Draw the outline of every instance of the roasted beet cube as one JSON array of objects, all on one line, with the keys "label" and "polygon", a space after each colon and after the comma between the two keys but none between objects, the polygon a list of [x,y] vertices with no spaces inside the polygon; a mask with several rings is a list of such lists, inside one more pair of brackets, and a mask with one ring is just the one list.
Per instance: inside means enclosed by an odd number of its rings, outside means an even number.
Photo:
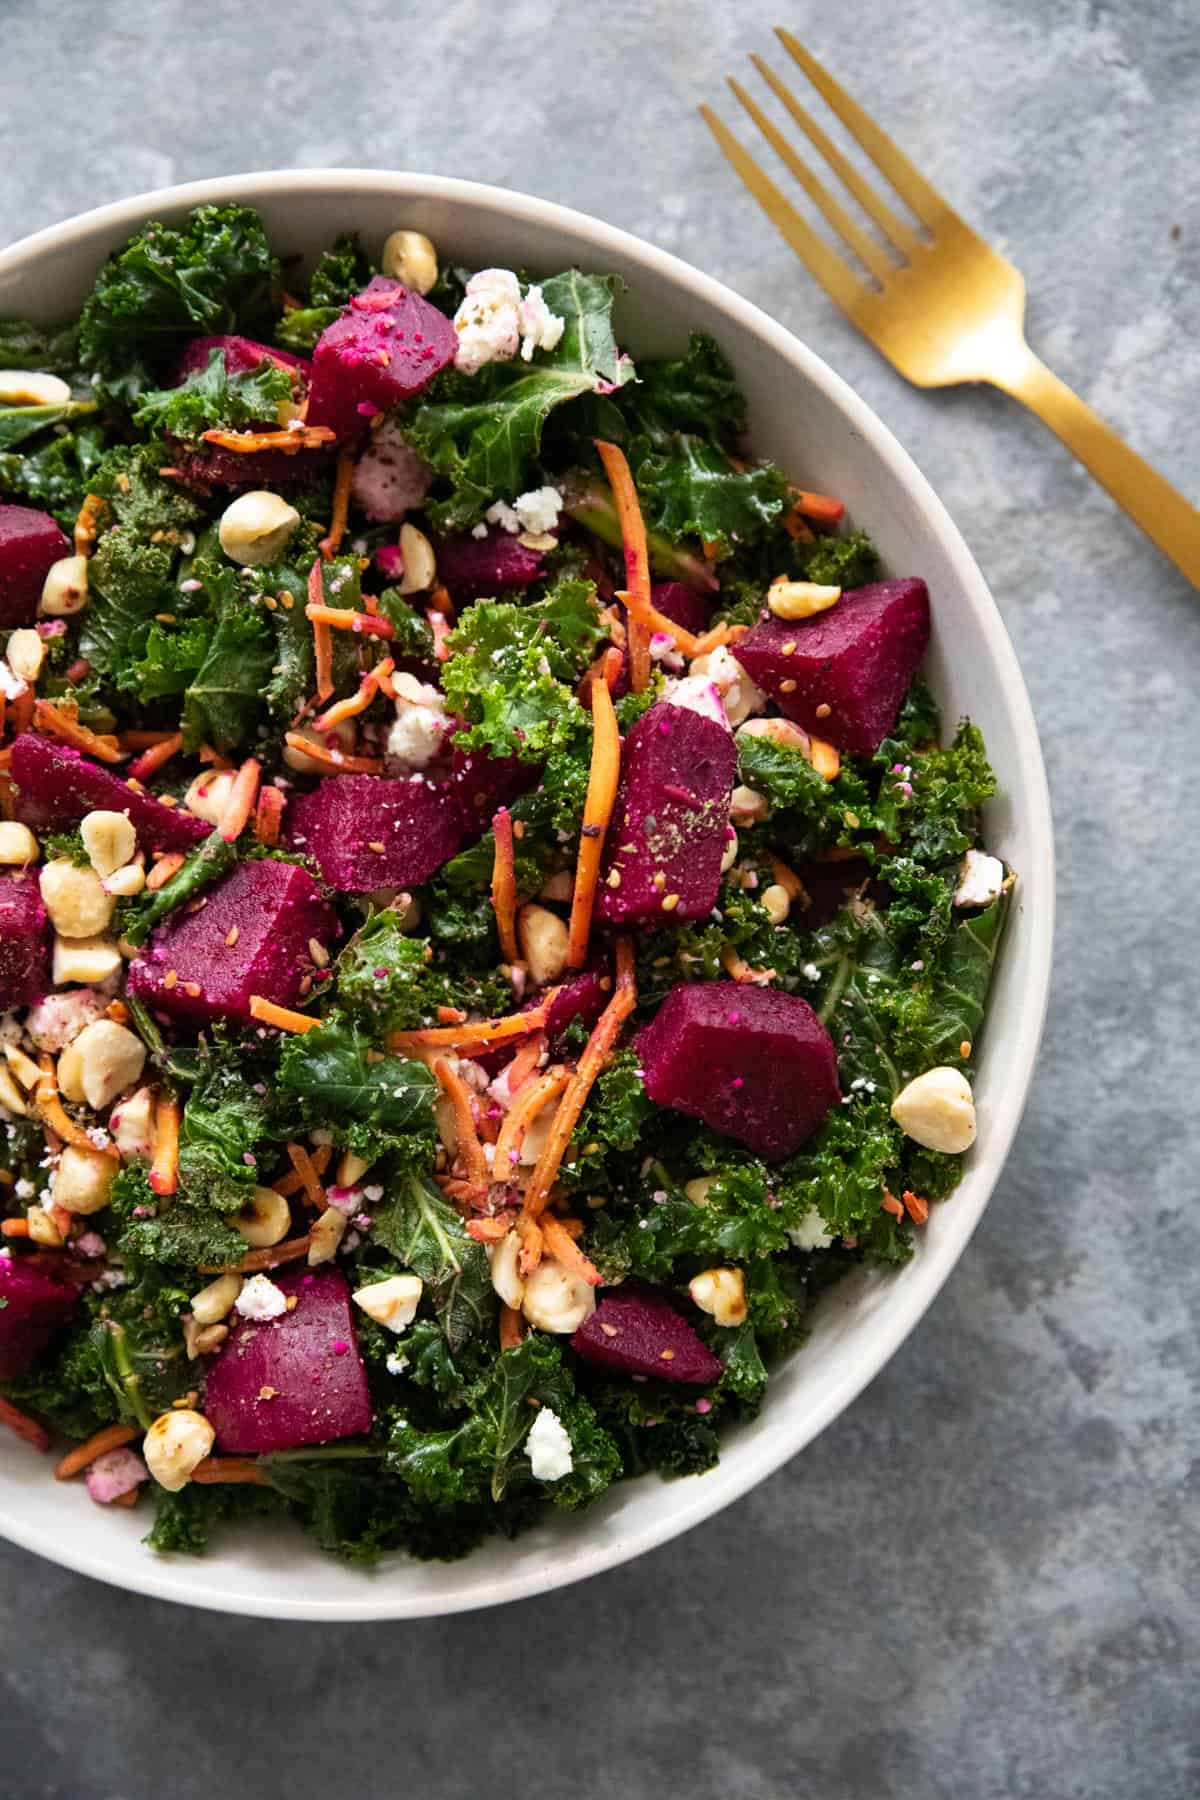
[{"label": "roasted beet cube", "polygon": [[307,420],[309,426],[329,426],[342,440],[354,438],[375,414],[386,411],[425,388],[441,370],[454,360],[458,337],[450,320],[423,298],[397,282],[377,275],[321,336],[315,348]]},{"label": "roasted beet cube", "polygon": [[761,688],[773,698],[783,713],[811,732],[854,754],[872,754],[894,726],[903,700],[927,648],[931,631],[927,585],[918,578],[877,583],[845,592],[832,608],[805,620],[787,621],[772,615],[752,628],[736,647],[737,659]]},{"label": "roasted beet cube", "polygon": [[72,554],[72,545],[50,513],[19,505],[0,504],[0,630],[32,624],[36,616],[46,575],[53,563]]},{"label": "roasted beet cube", "polygon": [[332,464],[332,452],[320,449],[307,449],[294,452],[272,449],[244,453],[209,444],[186,450],[170,443],[168,450],[172,465],[186,484],[199,488],[262,489],[272,490],[292,484],[304,484],[318,479]]},{"label": "roasted beet cube", "polygon": [[256,995],[286,1007],[300,998],[302,980],[313,972],[312,941],[327,949],[338,936],[338,921],[312,876],[295,864],[264,860],[242,863],[205,893],[196,912],[185,908],[167,917],[129,967],[128,990],[171,1017],[201,1026],[220,1019],[250,1020],[250,999]]},{"label": "roasted beet cube", "polygon": [[696,635],[701,635],[710,628],[712,609],[712,597],[702,594],[679,581],[667,581],[654,584],[651,593],[652,602],[656,609],[684,629]]},{"label": "roasted beet cube", "polygon": [[127,813],[144,851],[189,850],[210,834],[211,825],[180,808],[168,808],[150,795],[131,788],[119,772],[93,762],[74,749],[33,733],[22,733],[13,744],[10,773],[18,789],[17,817],[36,831],[64,829],[77,824],[90,810],[101,809]]},{"label": "roasted beet cube", "polygon": [[460,813],[465,840],[475,841],[490,827],[494,814],[534,786],[540,778],[540,768],[513,757],[496,758],[483,751],[465,752],[455,747],[452,754],[450,782]]},{"label": "roasted beet cube", "polygon": [[46,992],[48,987],[49,924],[46,911],[40,895],[37,872],[28,872],[0,877],[0,1013],[15,1007],[34,1005]]},{"label": "roasted beet cube", "polygon": [[0,1381],[12,1380],[26,1370],[55,1334],[68,1322],[75,1310],[78,1298],[78,1288],[54,1279],[30,1260],[0,1252]]},{"label": "roasted beet cube", "polygon": [[264,360],[298,373],[307,383],[311,376],[311,363],[306,359],[240,335],[229,334],[197,337],[186,344],[175,366],[173,380],[180,385],[189,376],[206,370],[214,350],[222,350],[226,373],[231,376],[255,371]]},{"label": "roasted beet cube", "polygon": [[636,1040],[647,1094],[657,1104],[697,1117],[769,1161],[791,1155],[812,1133],[839,1096],[837,1057],[830,1036],[807,1002],[800,997],[747,984],[706,982],[676,986]]},{"label": "roasted beet cube", "polygon": [[546,1015],[545,1029],[552,1046],[571,1023],[578,1019],[589,1032],[598,1021],[612,993],[612,976],[602,971],[587,970],[568,980],[558,989]]},{"label": "roasted beet cube", "polygon": [[616,924],[649,920],[662,924],[706,916],[718,900],[721,863],[728,840],[729,808],[737,756],[728,724],[667,699],[651,707],[627,734],[623,745],[620,784],[608,834],[596,912],[599,919]]},{"label": "roasted beet cube", "polygon": [[606,1294],[593,1313],[572,1335],[571,1348],[585,1361],[626,1375],[648,1376],[675,1383],[708,1384],[720,1378],[722,1365],[666,1295],[642,1283],[628,1282]]},{"label": "roasted beet cube", "polygon": [[482,597],[493,597],[503,589],[527,587],[542,574],[545,553],[522,544],[519,537],[492,525],[486,537],[477,539],[468,533],[442,538],[435,547],[438,576],[459,603]]},{"label": "roasted beet cube", "polygon": [[328,886],[342,893],[369,893],[380,887],[409,887],[427,881],[463,844],[463,830],[458,806],[448,782],[431,783],[422,776],[394,779],[364,775],[326,777],[311,793],[295,797],[287,817],[288,844],[313,858]]},{"label": "roasted beet cube", "polygon": [[337,1269],[293,1270],[273,1274],[270,1279],[287,1296],[297,1298],[294,1309],[266,1322],[238,1319],[207,1371],[204,1408],[222,1451],[237,1454],[262,1454],[325,1442],[369,1431],[373,1420],[366,1375],[357,1340],[350,1292],[344,1276]]}]

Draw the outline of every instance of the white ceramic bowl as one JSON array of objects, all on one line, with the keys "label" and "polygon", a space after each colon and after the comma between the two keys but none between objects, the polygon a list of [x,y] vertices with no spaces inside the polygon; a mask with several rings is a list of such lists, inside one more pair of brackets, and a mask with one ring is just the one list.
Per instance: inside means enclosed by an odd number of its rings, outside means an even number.
[{"label": "white ceramic bowl", "polygon": [[415,175],[345,170],[268,173],[207,181],[129,199],[38,233],[0,254],[0,312],[54,321],[76,311],[101,261],[148,217],[173,217],[198,203],[242,200],[261,208],[275,248],[308,255],[351,226],[373,252],[399,224],[427,231],[443,255],[474,266],[524,266],[549,272],[573,264],[618,274],[629,285],[618,311],[619,337],[635,355],[679,350],[691,329],[712,332],[730,358],[749,400],[753,444],[805,485],[843,497],[852,522],[870,528],[890,573],[923,575],[931,591],[935,628],[929,675],[948,722],[968,713],[983,729],[1002,793],[988,808],[986,842],[1021,874],[990,1007],[977,1093],[981,1129],[962,1185],[949,1203],[935,1208],[913,1261],[895,1277],[852,1279],[826,1298],[810,1341],[776,1373],[761,1417],[727,1434],[720,1466],[705,1475],[667,1484],[654,1477],[621,1484],[583,1516],[554,1520],[513,1543],[495,1541],[457,1565],[420,1564],[397,1557],[370,1574],[341,1567],[288,1527],[223,1532],[207,1559],[155,1557],[140,1542],[146,1519],[90,1504],[79,1485],[54,1483],[47,1462],[14,1443],[0,1448],[0,1532],[38,1553],[115,1584],[159,1597],[241,1613],[317,1619],[372,1619],[439,1614],[512,1600],[582,1579],[637,1555],[707,1518],[775,1470],[839,1414],[885,1363],[926,1310],[965,1248],[1003,1167],[1033,1074],[1049,981],[1054,899],[1052,829],[1042,760],[1027,691],[995,604],[957,529],[913,462],[862,400],[801,342],[721,284],[628,234],[538,199],[466,182]]}]

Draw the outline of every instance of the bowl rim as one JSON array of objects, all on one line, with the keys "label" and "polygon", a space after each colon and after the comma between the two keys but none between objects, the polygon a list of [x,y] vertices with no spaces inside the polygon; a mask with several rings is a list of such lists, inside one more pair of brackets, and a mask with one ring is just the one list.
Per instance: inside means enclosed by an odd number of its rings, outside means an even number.
[{"label": "bowl rim", "polygon": [[245,1616],[360,1622],[447,1615],[540,1595],[602,1572],[670,1541],[737,1500],[800,1451],[831,1423],[887,1364],[932,1303],[966,1248],[1004,1168],[1031,1086],[1048,1003],[1054,928],[1055,880],[1053,829],[1047,781],[1034,714],[1019,663],[994,599],[959,529],[914,460],[865,400],[804,342],[730,287],[634,234],[573,208],[499,186],[411,171],[317,167],[214,176],[148,191],[94,208],[28,234],[0,252],[0,278],[32,260],[107,232],[116,244],[151,216],[199,205],[337,193],[348,199],[364,191],[504,213],[518,223],[556,227],[585,239],[600,258],[606,251],[643,267],[721,311],[731,324],[776,352],[842,412],[936,534],[986,638],[1017,732],[1017,772],[1032,857],[1021,879],[1040,901],[1027,912],[1028,964],[1016,1031],[1007,1049],[1007,1081],[989,1116],[988,1175],[970,1201],[958,1199],[955,1238],[911,1264],[869,1352],[851,1358],[799,1421],[781,1414],[767,1431],[695,1481],[672,1484],[678,1502],[669,1513],[631,1531],[603,1534],[562,1559],[546,1558],[533,1572],[481,1575],[447,1596],[435,1596],[368,1576],[357,1594],[319,1600],[277,1591],[251,1595],[221,1587],[216,1557],[182,1565],[144,1552],[144,1562],[114,1570],[101,1549],[67,1541],[50,1547],[29,1521],[10,1512],[0,1493],[0,1536],[79,1573],[146,1596]]}]

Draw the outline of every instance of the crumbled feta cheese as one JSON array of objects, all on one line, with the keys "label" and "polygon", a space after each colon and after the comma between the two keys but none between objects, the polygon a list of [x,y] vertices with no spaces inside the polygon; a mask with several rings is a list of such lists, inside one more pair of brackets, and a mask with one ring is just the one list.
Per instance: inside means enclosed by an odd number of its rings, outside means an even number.
[{"label": "crumbled feta cheese", "polygon": [[561,340],[565,327],[565,320],[548,309],[540,286],[532,284],[520,306],[521,354],[523,360],[530,362],[536,349],[553,350]]},{"label": "crumbled feta cheese", "polygon": [[964,855],[960,868],[958,885],[953,903],[960,908],[985,906],[998,897],[1003,888],[1005,877],[1003,863],[997,858],[980,850],[970,849]]},{"label": "crumbled feta cheese", "polygon": [[516,535],[522,528],[520,520],[515,509],[502,500],[498,500],[489,507],[484,516],[489,523],[499,525],[505,532]]},{"label": "crumbled feta cheese", "polygon": [[0,659],[0,693],[7,699],[15,699],[19,697],[26,691],[27,683],[13,671],[7,661]]},{"label": "crumbled feta cheese", "polygon": [[488,534],[487,530],[487,526],[484,522],[479,522],[471,528],[471,536],[476,539],[486,539]]},{"label": "crumbled feta cheese", "polygon": [[409,675],[395,676],[396,719],[389,731],[385,746],[389,775],[404,775],[425,769],[441,751],[450,723],[445,712],[443,698],[439,691]]},{"label": "crumbled feta cheese", "polygon": [[516,355],[522,336],[520,285],[515,274],[508,270],[486,269],[472,276],[467,283],[464,299],[457,310],[453,322],[458,338],[455,361],[458,368],[469,375],[492,361],[509,360]]},{"label": "crumbled feta cheese", "polygon": [[728,729],[728,723],[720,695],[713,681],[703,676],[690,675],[683,678],[668,681],[664,689],[663,700],[679,708],[692,711]]},{"label": "crumbled feta cheese", "polygon": [[572,1445],[570,1437],[558,1416],[552,1409],[542,1406],[524,1442],[534,1479],[549,1482],[557,1481],[573,1471]]},{"label": "crumbled feta cheese", "polygon": [[265,1274],[255,1274],[245,1281],[235,1303],[235,1309],[242,1318],[256,1322],[270,1321],[281,1316],[287,1311],[287,1298],[281,1289]]},{"label": "crumbled feta cheese", "polygon": [[92,987],[83,987],[58,994],[50,994],[31,1009],[26,1020],[26,1029],[34,1045],[41,1051],[56,1054],[77,1037],[87,1025],[102,1017],[107,1001]]},{"label": "crumbled feta cheese", "polygon": [[834,1241],[834,1236],[827,1231],[825,1222],[816,1208],[812,1206],[801,1218],[796,1226],[789,1231],[788,1235],[794,1247],[803,1251],[822,1250],[831,1247]]},{"label": "crumbled feta cheese", "polygon": [[690,666],[691,675],[706,677],[714,683],[721,696],[729,724],[735,728],[749,717],[766,709],[767,697],[727,648],[719,645],[715,650],[693,660]]},{"label": "crumbled feta cheese", "polygon": [[514,503],[514,512],[521,528],[535,536],[555,531],[563,504],[563,495],[555,487],[547,485],[519,496]]},{"label": "crumbled feta cheese", "polygon": [[398,1376],[410,1367],[410,1358],[398,1352],[390,1352],[385,1359],[385,1367],[388,1373]]}]

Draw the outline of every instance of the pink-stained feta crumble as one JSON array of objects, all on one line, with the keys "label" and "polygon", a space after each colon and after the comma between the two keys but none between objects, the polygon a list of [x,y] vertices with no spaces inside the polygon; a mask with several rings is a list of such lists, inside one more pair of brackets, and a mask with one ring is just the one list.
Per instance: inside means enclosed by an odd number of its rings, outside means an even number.
[{"label": "pink-stained feta crumble", "polygon": [[98,1504],[109,1505],[150,1478],[142,1458],[126,1446],[106,1452],[95,1460],[86,1471],[85,1480],[89,1496]]}]

